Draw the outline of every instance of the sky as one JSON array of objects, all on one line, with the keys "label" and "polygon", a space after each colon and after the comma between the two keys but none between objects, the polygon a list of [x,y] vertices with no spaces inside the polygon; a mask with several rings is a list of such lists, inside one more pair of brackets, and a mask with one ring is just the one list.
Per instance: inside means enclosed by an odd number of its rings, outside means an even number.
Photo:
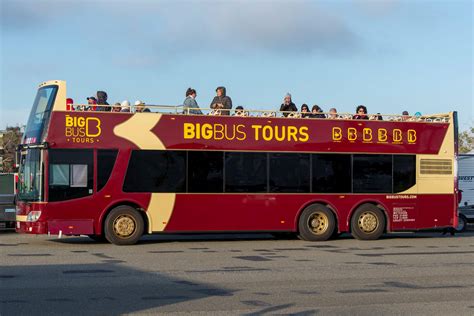
[{"label": "sky", "polygon": [[472,0],[356,0],[311,1],[287,0],[192,1],[114,0],[0,0],[0,67],[1,75],[0,98],[0,128],[25,124],[39,84],[48,80],[67,80],[67,95],[77,103],[86,103],[86,97],[94,95],[97,90],[107,91],[110,102],[142,100],[149,104],[170,105],[182,104],[187,87],[196,88],[198,105],[208,107],[218,86],[225,86],[234,106],[241,105],[250,109],[278,109],[285,94],[290,92],[297,106],[318,104],[326,111],[335,106],[339,112],[354,113],[357,104],[365,104],[369,113],[400,114],[403,110],[428,114],[458,111],[461,131],[474,125],[473,72],[473,15],[474,5]]}]

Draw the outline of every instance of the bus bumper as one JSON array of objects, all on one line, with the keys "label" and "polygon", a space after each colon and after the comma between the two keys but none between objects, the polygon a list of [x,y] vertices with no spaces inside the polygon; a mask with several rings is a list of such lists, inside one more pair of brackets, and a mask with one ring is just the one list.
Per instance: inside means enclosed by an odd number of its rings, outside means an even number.
[{"label": "bus bumper", "polygon": [[47,234],[48,232],[47,222],[23,222],[17,221],[16,224],[16,232],[19,233],[40,234]]}]

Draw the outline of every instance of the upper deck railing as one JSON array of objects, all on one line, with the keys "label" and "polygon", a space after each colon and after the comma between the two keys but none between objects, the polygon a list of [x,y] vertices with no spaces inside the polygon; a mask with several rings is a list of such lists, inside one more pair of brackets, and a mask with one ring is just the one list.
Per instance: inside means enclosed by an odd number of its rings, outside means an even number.
[{"label": "upper deck railing", "polygon": [[[158,105],[130,106],[125,108],[117,105],[101,105],[79,104],[70,104],[74,108],[74,112],[96,112],[112,114],[143,113],[154,113],[180,115],[199,115],[222,116],[256,117],[269,118],[329,119],[342,120],[374,120],[394,122],[410,122],[433,123],[450,123],[450,114],[412,115],[386,114],[377,113],[373,114],[366,114],[367,119],[357,119],[355,114],[351,113],[340,113],[334,114],[326,112],[321,112],[315,113],[307,112],[264,110],[236,109],[221,109],[199,108],[189,108],[182,105],[172,106],[174,105]],[[108,110],[92,110],[92,106],[102,108]],[[196,114],[200,111],[203,114]],[[149,110],[143,111],[145,109]]]}]

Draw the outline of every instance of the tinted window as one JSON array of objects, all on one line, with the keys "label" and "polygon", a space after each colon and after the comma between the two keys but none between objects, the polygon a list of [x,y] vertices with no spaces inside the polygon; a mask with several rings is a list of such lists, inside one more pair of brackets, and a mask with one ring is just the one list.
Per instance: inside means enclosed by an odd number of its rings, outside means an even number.
[{"label": "tinted window", "polygon": [[270,168],[269,182],[270,188],[270,192],[299,192],[304,193],[310,191],[310,154],[275,153],[273,154],[269,154]]},{"label": "tinted window", "polygon": [[212,192],[216,193],[223,192],[223,170],[224,156],[223,152],[198,152],[190,151],[188,154],[188,192]]},{"label": "tinted window", "polygon": [[110,176],[114,166],[118,151],[119,150],[98,150],[97,157],[97,191],[100,191],[106,184]]},{"label": "tinted window", "polygon": [[182,151],[163,151],[141,150],[139,151],[133,151],[130,160],[123,186],[123,191],[128,192],[185,192],[186,186],[186,152]]},{"label": "tinted window", "polygon": [[353,155],[353,193],[392,193],[392,155]]},{"label": "tinted window", "polygon": [[49,152],[49,201],[60,201],[83,197],[93,194],[93,150],[73,150],[51,149]]},{"label": "tinted window", "polygon": [[230,153],[225,153],[225,192],[253,192],[257,193],[262,192],[267,192],[267,153],[242,153],[232,152]]},{"label": "tinted window", "polygon": [[351,155],[337,154],[312,154],[312,191],[316,193],[351,193]]},{"label": "tinted window", "polygon": [[396,193],[404,191],[415,185],[416,181],[416,157],[413,155],[395,155],[393,162],[393,177],[394,193]]}]

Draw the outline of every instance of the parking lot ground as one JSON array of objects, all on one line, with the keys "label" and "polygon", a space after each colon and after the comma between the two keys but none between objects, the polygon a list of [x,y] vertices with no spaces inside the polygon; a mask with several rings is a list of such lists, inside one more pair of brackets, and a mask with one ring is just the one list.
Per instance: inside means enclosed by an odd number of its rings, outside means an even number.
[{"label": "parking lot ground", "polygon": [[327,242],[308,242],[291,239],[278,240],[267,234],[225,235],[160,235],[146,236],[139,244],[132,246],[119,246],[94,242],[87,237],[64,237],[21,235],[11,232],[0,232],[1,267],[0,276],[0,315],[96,315],[147,314],[248,315],[311,315],[320,314],[355,315],[418,315],[474,315],[474,230],[465,233],[453,236],[436,233],[408,233],[387,235],[376,241],[357,241],[348,234]]}]

